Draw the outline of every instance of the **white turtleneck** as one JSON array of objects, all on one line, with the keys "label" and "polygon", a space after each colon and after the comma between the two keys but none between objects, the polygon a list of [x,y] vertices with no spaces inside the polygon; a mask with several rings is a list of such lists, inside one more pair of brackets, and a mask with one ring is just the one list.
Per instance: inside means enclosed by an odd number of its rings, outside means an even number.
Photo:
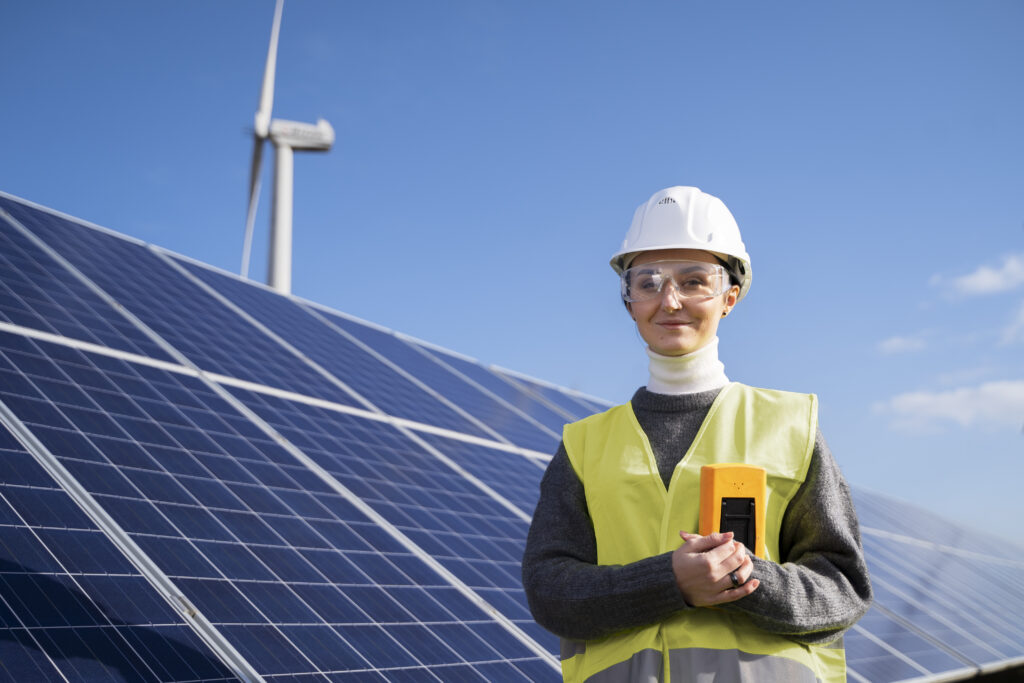
[{"label": "white turtleneck", "polygon": [[646,389],[653,393],[675,395],[707,391],[725,386],[729,381],[724,371],[724,364],[718,359],[718,340],[717,336],[705,346],[691,353],[679,356],[667,356],[656,353],[648,347],[647,352],[650,359],[650,376]]}]

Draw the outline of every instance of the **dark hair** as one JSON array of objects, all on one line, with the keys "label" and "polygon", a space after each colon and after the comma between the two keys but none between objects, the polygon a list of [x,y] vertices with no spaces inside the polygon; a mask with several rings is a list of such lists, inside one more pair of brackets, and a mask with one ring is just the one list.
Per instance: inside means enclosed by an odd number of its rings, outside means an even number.
[{"label": "dark hair", "polygon": [[727,260],[716,254],[713,254],[720,264],[725,270],[729,277],[729,282],[730,286],[740,286],[741,280],[736,271],[739,265],[738,262],[731,259]]}]

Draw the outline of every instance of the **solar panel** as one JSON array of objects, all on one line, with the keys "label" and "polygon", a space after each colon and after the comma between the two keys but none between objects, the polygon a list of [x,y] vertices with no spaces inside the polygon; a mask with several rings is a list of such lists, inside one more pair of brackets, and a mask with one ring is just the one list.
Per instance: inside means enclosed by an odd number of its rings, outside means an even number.
[{"label": "solar panel", "polygon": [[[387,425],[338,412],[247,392],[238,392],[244,403],[292,442],[303,444],[303,451],[317,463],[440,562],[497,609],[540,640],[551,637],[536,628],[531,619],[519,579],[519,569],[528,522],[528,512],[517,515],[498,495],[478,486],[427,450],[430,446],[412,433],[401,434]],[[523,457],[504,453],[506,461]],[[548,645],[552,650],[557,646],[552,640]]]},{"label": "solar panel", "polygon": [[[34,235],[21,233],[6,221],[0,221],[0,319],[9,323],[147,356],[169,360],[169,356],[127,319],[105,304],[98,295],[64,269],[56,267],[51,258],[44,252]],[[16,210],[28,225],[39,225],[38,214],[25,211],[17,204],[5,201],[3,206]]]},{"label": "solar panel", "polygon": [[332,323],[373,348],[435,391],[444,395],[463,410],[488,426],[497,433],[500,440],[549,453],[557,446],[557,436],[522,412],[464,376],[429,353],[424,345],[346,317],[331,311],[319,310],[320,314]]},{"label": "solar panel", "polygon": [[[415,554],[323,481],[198,378],[109,358],[98,362],[88,353],[0,332],[0,355],[13,368],[29,367],[18,387],[0,387],[0,397],[127,533],[261,675],[409,671],[429,665],[458,671],[474,663],[505,664],[511,674],[540,664],[538,657],[440,576],[428,581],[419,566],[415,583],[401,567],[420,563]],[[350,447],[405,448],[388,424],[350,418]],[[94,373],[91,383],[75,387],[85,395],[100,391],[120,397],[126,409],[116,413],[74,395],[70,404],[60,385],[71,386],[70,366],[86,367]],[[170,396],[219,418],[219,425],[200,427],[170,404]],[[416,603],[420,616],[406,608]]]},{"label": "solar panel", "polygon": [[3,635],[0,639],[0,681],[60,680],[62,674],[76,680],[180,680],[217,681],[234,680],[233,674],[179,615],[6,428],[0,426],[0,581],[3,586],[0,603]]},{"label": "solar panel", "polygon": [[552,437],[558,439],[561,435],[561,429],[566,421],[566,417],[550,408],[519,387],[503,379],[478,363],[444,350],[417,345],[420,351],[446,366],[472,383],[520,411]]},{"label": "solar panel", "polygon": [[[558,680],[555,639],[531,620],[519,578],[519,563],[541,476],[565,422],[608,407],[600,400],[497,368],[250,282],[0,193],[0,553],[0,611],[6,636],[0,645],[0,680],[358,680]],[[1024,662],[1024,592],[1014,579],[1024,567],[1023,552],[901,503],[854,489],[878,600],[845,641],[853,681],[947,680]]]},{"label": "solar panel", "polygon": [[482,437],[491,437],[484,425],[478,425],[438,394],[432,391],[367,347],[292,300],[265,289],[187,262],[181,265],[213,289],[262,323],[271,331],[335,377],[344,377],[348,385],[384,413]]},{"label": "solar panel", "polygon": [[284,353],[278,344],[215,299],[144,245],[101,230],[86,229],[62,217],[38,212],[8,200],[0,199],[0,204],[21,224],[28,227],[55,252],[196,365],[206,371],[353,405],[357,402],[349,395],[292,354]]},{"label": "solar panel", "polygon": [[594,413],[603,411],[610,408],[612,404],[576,392],[572,392],[507,370],[493,368],[494,372],[508,381],[538,396],[549,405],[571,420],[577,420]]}]

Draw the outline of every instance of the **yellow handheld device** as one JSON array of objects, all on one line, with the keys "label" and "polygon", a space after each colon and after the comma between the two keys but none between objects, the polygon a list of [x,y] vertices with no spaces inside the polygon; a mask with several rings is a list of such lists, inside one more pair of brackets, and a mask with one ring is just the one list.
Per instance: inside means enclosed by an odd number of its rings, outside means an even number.
[{"label": "yellow handheld device", "polygon": [[730,531],[734,532],[734,540],[741,542],[758,557],[765,558],[765,543],[764,539],[766,496],[766,470],[762,467],[740,464],[718,463],[701,467],[699,530],[700,535]]}]

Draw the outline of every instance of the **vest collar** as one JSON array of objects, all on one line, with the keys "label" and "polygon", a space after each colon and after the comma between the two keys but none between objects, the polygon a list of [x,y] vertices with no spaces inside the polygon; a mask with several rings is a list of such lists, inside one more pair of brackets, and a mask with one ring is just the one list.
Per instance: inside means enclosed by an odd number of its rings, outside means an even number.
[{"label": "vest collar", "polygon": [[646,388],[651,393],[675,395],[701,392],[719,389],[730,382],[724,371],[724,364],[718,359],[718,338],[714,337],[705,347],[681,356],[665,356],[648,349],[650,377]]}]

